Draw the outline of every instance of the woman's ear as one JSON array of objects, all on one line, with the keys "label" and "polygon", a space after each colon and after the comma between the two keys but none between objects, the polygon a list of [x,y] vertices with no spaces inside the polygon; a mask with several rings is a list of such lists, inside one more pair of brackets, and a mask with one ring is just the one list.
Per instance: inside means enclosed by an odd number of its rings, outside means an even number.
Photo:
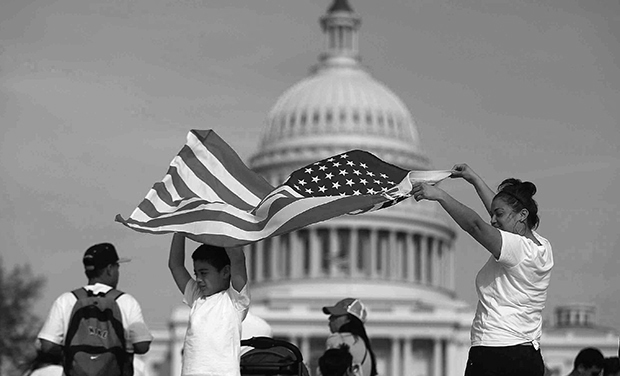
[{"label": "woman's ear", "polygon": [[527,209],[523,208],[520,212],[520,222],[526,222],[529,215],[529,211]]}]

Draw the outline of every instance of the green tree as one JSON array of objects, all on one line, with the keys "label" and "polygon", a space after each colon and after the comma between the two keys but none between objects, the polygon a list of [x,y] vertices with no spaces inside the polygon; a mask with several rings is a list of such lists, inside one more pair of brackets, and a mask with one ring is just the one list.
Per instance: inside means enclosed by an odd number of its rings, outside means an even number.
[{"label": "green tree", "polygon": [[6,270],[0,257],[0,375],[16,375],[20,374],[18,367],[35,355],[34,343],[40,324],[40,319],[32,313],[32,305],[40,295],[45,282],[43,277],[34,275],[28,264],[15,266],[11,271]]}]

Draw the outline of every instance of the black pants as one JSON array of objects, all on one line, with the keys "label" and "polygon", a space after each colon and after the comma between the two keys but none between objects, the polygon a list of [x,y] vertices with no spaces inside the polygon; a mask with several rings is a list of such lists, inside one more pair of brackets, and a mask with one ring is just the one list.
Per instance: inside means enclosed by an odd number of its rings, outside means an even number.
[{"label": "black pants", "polygon": [[545,367],[543,361],[540,351],[535,349],[532,345],[514,345],[516,346],[498,347],[475,346],[470,348],[469,355],[465,372],[465,376],[543,376]]}]

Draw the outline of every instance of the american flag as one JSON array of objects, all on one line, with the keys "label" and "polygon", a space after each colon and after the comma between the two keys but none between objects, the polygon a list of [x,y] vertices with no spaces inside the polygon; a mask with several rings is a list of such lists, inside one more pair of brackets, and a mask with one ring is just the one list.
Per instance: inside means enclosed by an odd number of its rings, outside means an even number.
[{"label": "american flag", "polygon": [[186,143],[170,164],[167,174],[149,190],[145,198],[126,220],[119,214],[115,220],[134,230],[147,233],[158,234],[181,232],[198,242],[228,247],[247,244],[290,232],[308,225],[346,214],[357,214],[380,209],[389,206],[410,196],[411,186],[408,176],[408,171],[387,163],[365,151],[354,150],[318,161],[293,172],[283,184],[275,188],[245,165],[234,150],[212,130],[191,130],[188,134]]}]

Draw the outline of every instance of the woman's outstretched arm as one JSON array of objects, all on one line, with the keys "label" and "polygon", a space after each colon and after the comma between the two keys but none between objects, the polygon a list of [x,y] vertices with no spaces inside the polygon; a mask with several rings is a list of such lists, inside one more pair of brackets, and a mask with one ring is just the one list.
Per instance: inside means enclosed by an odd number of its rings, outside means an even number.
[{"label": "woman's outstretched arm", "polygon": [[485,181],[466,164],[456,164],[453,168],[452,174],[451,178],[462,178],[468,182],[473,185],[477,193],[484,205],[488,213],[491,213],[491,204],[495,194],[491,188],[487,185]]},{"label": "woman's outstretched arm", "polygon": [[468,233],[498,260],[501,254],[502,238],[499,230],[495,228],[485,221],[473,210],[455,199],[440,188],[423,183],[414,183],[413,188],[413,197],[418,201],[425,199],[438,202],[463,230]]}]

